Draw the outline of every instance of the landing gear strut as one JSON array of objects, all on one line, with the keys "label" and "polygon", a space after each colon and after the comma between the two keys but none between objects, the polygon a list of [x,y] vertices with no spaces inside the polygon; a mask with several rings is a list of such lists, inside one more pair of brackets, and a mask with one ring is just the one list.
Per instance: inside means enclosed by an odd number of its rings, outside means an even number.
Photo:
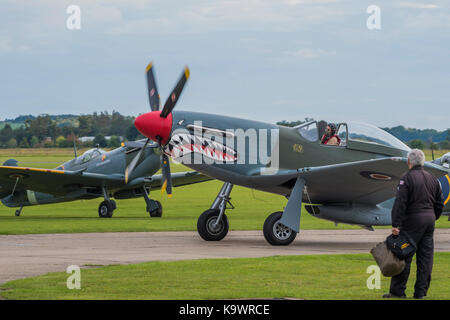
[{"label": "landing gear strut", "polygon": [[198,220],[197,225],[197,229],[199,234],[204,240],[209,241],[219,241],[223,239],[227,234],[229,229],[229,225],[227,217],[225,214],[227,202],[231,205],[231,208],[234,208],[230,202],[230,198],[229,196],[233,188],[233,184],[226,182],[222,187],[219,193],[210,208],[201,214]]},{"label": "landing gear strut", "polygon": [[266,240],[272,245],[289,245],[295,238],[300,229],[301,208],[302,202],[302,197],[303,193],[308,191],[305,187],[306,183],[302,178],[298,177],[293,188],[290,193],[288,202],[283,212],[276,212],[271,214],[265,221],[263,229],[263,233]]},{"label": "landing gear strut", "polygon": [[115,209],[117,208],[116,203],[114,200],[110,200],[108,192],[106,188],[103,188],[103,193],[105,200],[100,204],[98,209],[99,217],[102,218],[111,218]]}]

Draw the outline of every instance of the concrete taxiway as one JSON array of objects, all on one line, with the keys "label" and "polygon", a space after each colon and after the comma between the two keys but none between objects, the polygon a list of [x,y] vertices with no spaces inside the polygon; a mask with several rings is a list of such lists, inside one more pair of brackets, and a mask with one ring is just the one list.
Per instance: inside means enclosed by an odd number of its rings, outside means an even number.
[{"label": "concrete taxiway", "polygon": [[[373,232],[362,230],[302,230],[295,240],[291,245],[281,247],[269,245],[265,240],[261,231],[230,231],[227,237],[219,242],[207,242],[201,239],[196,232],[139,232],[105,233],[52,234],[32,235],[10,235],[0,236],[0,284],[15,279],[39,275],[50,272],[65,271],[68,266],[73,265],[83,266],[91,265],[129,264],[155,260],[164,261],[212,258],[226,258],[259,257],[281,255],[368,253],[375,244],[385,239],[391,229],[378,229]],[[436,229],[435,234],[435,252],[450,252],[450,229]]]}]

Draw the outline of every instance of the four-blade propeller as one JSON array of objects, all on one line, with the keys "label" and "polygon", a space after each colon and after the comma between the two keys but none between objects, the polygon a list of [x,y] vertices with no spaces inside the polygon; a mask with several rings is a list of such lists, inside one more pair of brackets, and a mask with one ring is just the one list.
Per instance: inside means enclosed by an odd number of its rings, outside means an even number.
[{"label": "four-blade propeller", "polygon": [[[170,139],[170,135],[172,127],[172,112],[190,75],[188,67],[185,67],[182,74],[165,103],[161,112],[160,109],[160,99],[153,71],[153,66],[151,62],[146,69],[147,86],[150,105],[152,112],[146,113],[137,117],[135,121],[135,126],[142,134],[148,138],[146,144],[151,140],[157,142],[161,152],[161,166],[163,178],[163,182],[161,192],[166,192],[170,198],[172,192],[172,184],[169,158],[164,152],[164,147]],[[132,161],[127,169],[126,176],[129,176],[139,160],[140,154]]]}]

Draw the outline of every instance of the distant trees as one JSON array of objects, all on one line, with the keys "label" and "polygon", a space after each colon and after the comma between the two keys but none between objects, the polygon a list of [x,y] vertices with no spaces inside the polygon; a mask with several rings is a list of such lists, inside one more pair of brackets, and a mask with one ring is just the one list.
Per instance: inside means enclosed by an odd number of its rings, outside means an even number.
[{"label": "distant trees", "polygon": [[[98,144],[102,147],[118,147],[121,143],[121,137],[126,140],[134,140],[143,138],[134,126],[134,117],[124,116],[119,113],[114,111],[110,114],[106,111],[104,112],[78,116],[72,115],[63,115],[59,116],[41,115],[36,117],[32,116],[22,116],[7,122],[0,131],[0,148],[14,148],[18,147],[25,148],[48,147],[73,147],[73,141],[76,140],[79,147],[91,147]],[[81,137],[95,137],[93,141],[81,142],[77,140]],[[105,139],[108,135],[111,139]],[[24,121],[19,123],[18,119]],[[12,123],[14,128],[9,124]]]},{"label": "distant trees", "polygon": [[424,149],[425,147],[425,146],[424,142],[418,139],[415,139],[407,143],[408,144],[410,148],[415,149]]}]

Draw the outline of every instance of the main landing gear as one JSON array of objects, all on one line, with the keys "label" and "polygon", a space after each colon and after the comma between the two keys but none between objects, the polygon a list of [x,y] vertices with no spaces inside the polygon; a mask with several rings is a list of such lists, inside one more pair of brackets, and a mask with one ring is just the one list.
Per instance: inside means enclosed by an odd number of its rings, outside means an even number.
[{"label": "main landing gear", "polygon": [[[110,199],[109,194],[106,188],[103,188],[103,195],[105,200],[99,205],[98,212],[100,218],[111,218],[115,209],[117,208],[116,202]],[[142,193],[146,202],[146,211],[149,213],[150,217],[162,217],[162,206],[160,202],[149,198],[149,194],[145,187],[142,188]]]},{"label": "main landing gear", "polygon": [[[294,187],[291,191],[288,202],[283,212],[275,212],[268,216],[264,223],[263,230],[264,237],[269,244],[274,245],[288,245],[293,242],[297,234],[300,230],[300,225],[302,198],[303,191],[306,192],[305,185],[305,181],[301,178],[297,178]],[[200,215],[197,224],[197,229],[200,236],[207,241],[217,241],[221,240],[227,235],[229,227],[227,218],[225,214],[227,202],[231,205],[229,196],[233,186],[231,183],[225,183],[222,187],[211,207]]]},{"label": "main landing gear", "polygon": [[265,220],[263,228],[263,233],[266,240],[268,242],[272,245],[288,245],[296,238],[297,232],[291,229],[280,222],[283,212],[274,212]]},{"label": "main landing gear", "polygon": [[106,188],[103,188],[104,201],[100,204],[98,209],[99,217],[102,218],[111,218],[115,209],[117,208],[116,202],[114,200],[110,200],[109,195],[109,194]]},{"label": "main landing gear", "polygon": [[149,213],[150,217],[162,217],[162,206],[160,202],[156,200],[150,199],[146,188],[144,186],[143,188],[143,192],[144,198],[146,202],[146,211]]},{"label": "main landing gear", "polygon": [[197,225],[197,229],[199,234],[204,240],[209,241],[220,241],[227,235],[229,228],[228,218],[225,214],[226,208],[228,202],[233,210],[234,208],[230,201],[231,198],[229,196],[233,188],[233,184],[229,183],[225,183],[222,187],[219,193],[210,208],[201,214],[198,220]]}]

